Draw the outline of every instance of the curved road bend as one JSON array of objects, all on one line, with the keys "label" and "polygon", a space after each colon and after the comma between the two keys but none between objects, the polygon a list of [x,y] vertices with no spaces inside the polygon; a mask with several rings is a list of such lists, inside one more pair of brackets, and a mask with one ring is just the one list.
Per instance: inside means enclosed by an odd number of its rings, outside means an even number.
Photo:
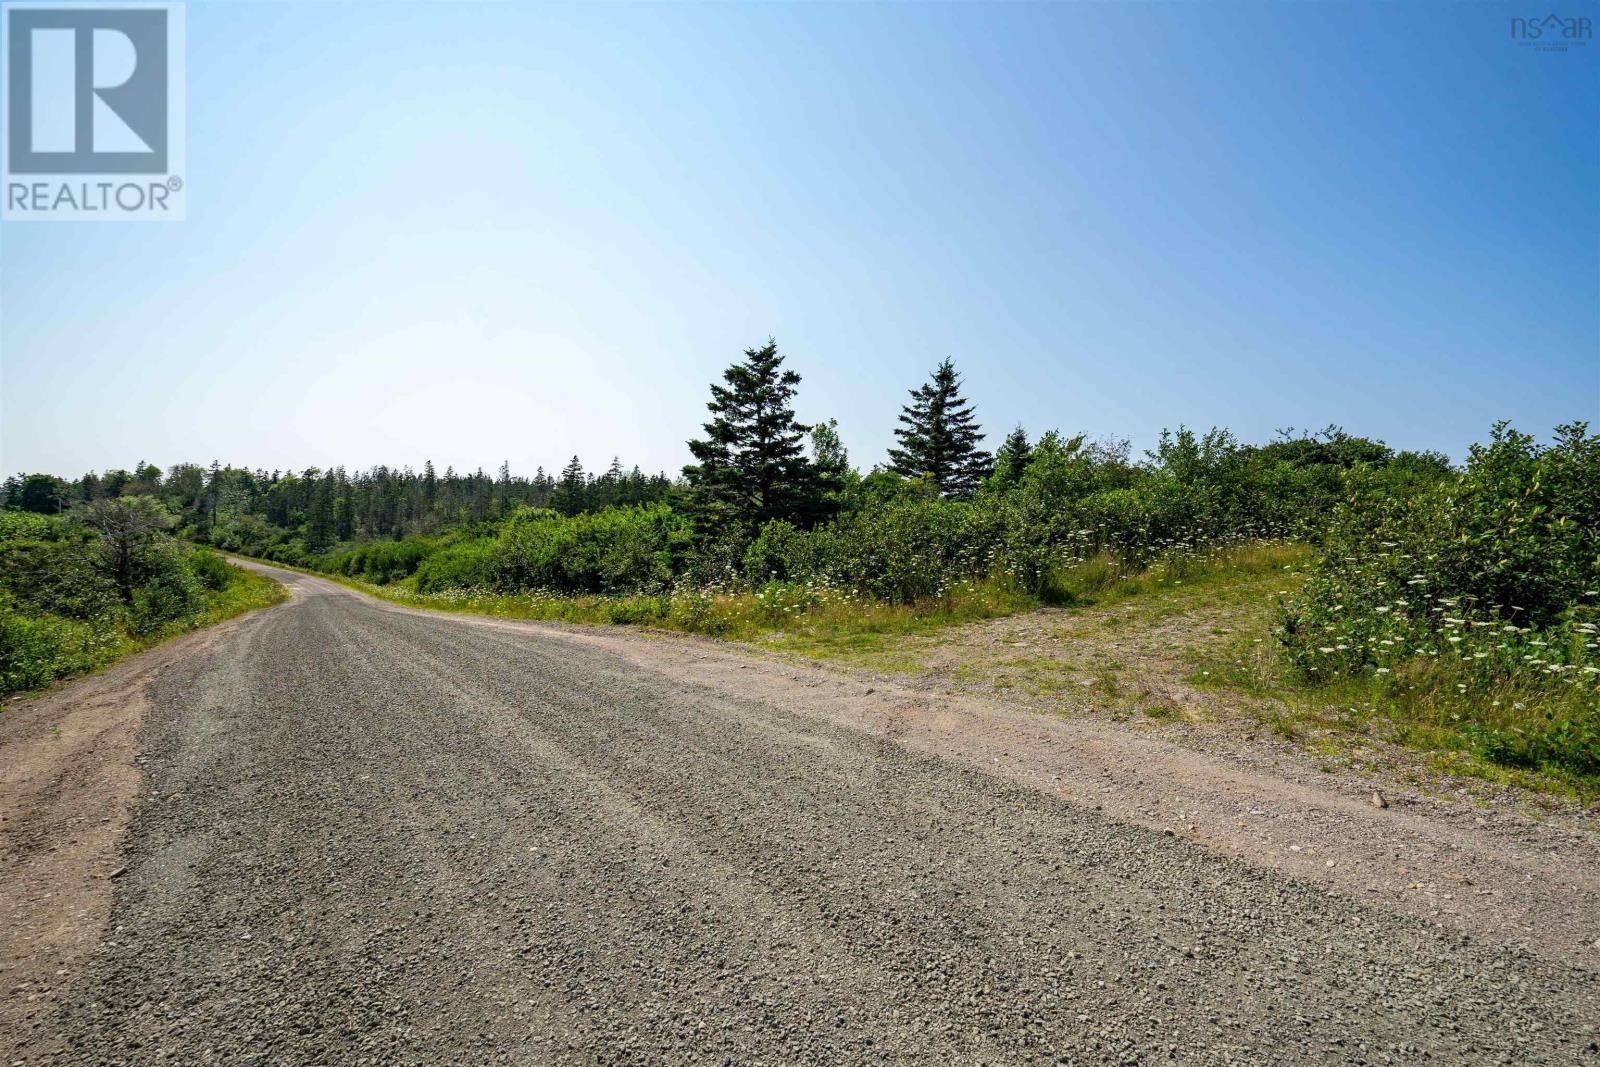
[{"label": "curved road bend", "polygon": [[566,1062],[911,1063],[1047,1062],[1593,1063],[1600,1010],[1595,974],[1476,942],[1329,894],[1049,796],[769,705],[667,680],[546,628],[494,629],[388,607],[316,578],[274,572],[297,591],[294,602],[253,617],[231,637],[167,667],[154,683],[143,738],[145,776],[104,948],[67,1000],[60,1023],[71,1063],[477,1064]]}]

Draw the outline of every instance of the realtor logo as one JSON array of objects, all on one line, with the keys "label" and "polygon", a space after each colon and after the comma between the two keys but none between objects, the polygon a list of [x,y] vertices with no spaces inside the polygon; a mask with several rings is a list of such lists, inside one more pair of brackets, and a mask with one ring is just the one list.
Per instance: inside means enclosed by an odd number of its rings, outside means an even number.
[{"label": "realtor logo", "polygon": [[4,6],[5,116],[4,217],[8,219],[181,219],[183,215],[183,9],[181,4],[136,4],[109,6],[17,3]]}]

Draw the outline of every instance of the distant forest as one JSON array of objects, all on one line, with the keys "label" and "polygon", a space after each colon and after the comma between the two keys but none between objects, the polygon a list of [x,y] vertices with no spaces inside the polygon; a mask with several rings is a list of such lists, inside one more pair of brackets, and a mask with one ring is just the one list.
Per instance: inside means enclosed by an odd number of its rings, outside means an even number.
[{"label": "distant forest", "polygon": [[355,539],[396,539],[409,535],[435,533],[503,518],[519,507],[547,508],[568,516],[615,506],[639,505],[668,499],[674,482],[663,474],[644,475],[637,466],[625,471],[616,459],[599,475],[586,471],[576,455],[559,474],[551,476],[541,466],[531,478],[512,475],[504,463],[492,477],[481,469],[463,475],[448,467],[441,476],[428,461],[421,471],[380,465],[351,475],[342,467],[288,471],[180,463],[165,470],[142,461],[131,470],[115,469],[68,479],[39,474],[8,477],[0,489],[0,500],[27,511],[54,515],[98,499],[151,495],[164,503],[178,522],[204,540],[223,516],[232,521],[252,518],[298,535],[312,554]]}]

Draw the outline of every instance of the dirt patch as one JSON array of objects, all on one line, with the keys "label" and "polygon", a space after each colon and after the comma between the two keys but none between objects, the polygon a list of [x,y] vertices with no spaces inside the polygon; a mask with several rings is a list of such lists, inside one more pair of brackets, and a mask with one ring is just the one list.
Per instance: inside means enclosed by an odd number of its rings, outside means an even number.
[{"label": "dirt patch", "polygon": [[1037,710],[1140,715],[1203,722],[1231,714],[1228,702],[1215,693],[1189,683],[1194,655],[1219,648],[1241,628],[1237,613],[1214,607],[1156,617],[1127,605],[1104,613],[1083,614],[1047,609],[957,628],[898,652],[916,665],[899,681],[989,697],[999,697]]},{"label": "dirt patch", "polygon": [[120,866],[119,851],[141,780],[137,760],[139,731],[147,708],[146,687],[165,666],[229,636],[248,621],[248,615],[182,637],[118,663],[101,674],[72,682],[38,696],[14,698],[0,714],[0,916],[0,1055],[7,1064],[23,1056],[51,1051],[51,1021],[58,998],[101,942]]}]

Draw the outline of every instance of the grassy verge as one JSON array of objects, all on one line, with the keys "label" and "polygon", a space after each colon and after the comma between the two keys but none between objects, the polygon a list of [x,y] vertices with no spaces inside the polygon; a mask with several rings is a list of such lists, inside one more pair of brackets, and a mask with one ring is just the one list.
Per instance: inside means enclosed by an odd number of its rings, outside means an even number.
[{"label": "grassy verge", "polygon": [[[1159,624],[1163,619],[1227,603],[1257,604],[1292,581],[1293,572],[1312,552],[1307,545],[1282,542],[1255,542],[1168,555],[1145,567],[1127,570],[1111,556],[1100,556],[1053,575],[1048,597],[1025,597],[1001,610],[977,611],[928,611],[902,625],[868,627],[853,618],[841,626],[826,618],[818,620],[822,625],[769,636],[768,640],[789,651],[847,662],[854,666],[884,670],[905,670],[937,634],[948,626],[999,618],[1043,607],[1062,609],[1070,616],[1082,615],[1101,620],[1106,628]],[[1077,669],[1047,656],[999,656],[999,661],[1015,668],[1019,684],[1046,690],[1063,685],[1062,676]],[[971,663],[964,668],[969,677],[983,674],[990,663]]]},{"label": "grassy verge", "polygon": [[1124,569],[1110,556],[1097,557],[1053,575],[1046,597],[1032,595],[997,580],[975,580],[962,584],[947,595],[906,604],[885,603],[851,590],[820,584],[772,583],[754,592],[682,589],[655,594],[573,596],[534,592],[508,594],[468,589],[421,594],[401,583],[381,586],[337,575],[304,571],[395,603],[420,608],[518,619],[645,626],[763,644],[822,658],[860,658],[898,637],[929,635],[949,627],[1012,615],[1050,604],[1092,605],[1208,588],[1228,574],[1277,572],[1309,552],[1303,545],[1263,542],[1169,555],[1137,571]]},{"label": "grassy verge", "polygon": [[1434,770],[1542,792],[1568,795],[1586,804],[1600,803],[1600,776],[1581,771],[1546,739],[1555,733],[1554,745],[1585,743],[1563,735],[1562,724],[1579,723],[1595,715],[1593,691],[1539,684],[1537,677],[1512,675],[1487,685],[1462,670],[1459,664],[1428,658],[1416,658],[1387,673],[1345,676],[1314,685],[1302,679],[1269,642],[1256,639],[1238,639],[1224,648],[1189,657],[1195,669],[1186,680],[1197,687],[1246,696],[1266,726],[1284,738],[1318,742],[1375,740],[1421,751]]},{"label": "grassy verge", "polygon": [[1001,695],[1016,703],[1046,711],[1096,710],[1120,719],[1136,712],[1162,717],[1203,718],[1202,710],[1172,703],[1174,674],[1188,671],[1185,653],[1197,647],[1209,647],[1240,632],[1265,632],[1273,596],[1293,591],[1312,550],[1300,544],[1254,543],[1162,562],[1134,573],[1107,575],[1094,563],[1078,572],[1076,593],[1049,605],[1049,611],[1021,613],[983,625],[954,627],[943,631],[883,633],[872,639],[817,641],[795,651],[809,652],[862,669],[905,674],[963,691]]},{"label": "grassy verge", "polygon": [[6,650],[8,657],[18,659],[16,676],[32,678],[32,683],[6,691],[6,695],[41,689],[55,683],[98,671],[128,656],[151,648],[186,632],[207,627],[245,613],[285,601],[289,594],[281,584],[261,574],[230,566],[231,578],[225,589],[206,591],[204,608],[197,614],[169,623],[153,634],[133,636],[120,625],[98,626],[50,617],[12,620],[19,632],[7,635]]}]

